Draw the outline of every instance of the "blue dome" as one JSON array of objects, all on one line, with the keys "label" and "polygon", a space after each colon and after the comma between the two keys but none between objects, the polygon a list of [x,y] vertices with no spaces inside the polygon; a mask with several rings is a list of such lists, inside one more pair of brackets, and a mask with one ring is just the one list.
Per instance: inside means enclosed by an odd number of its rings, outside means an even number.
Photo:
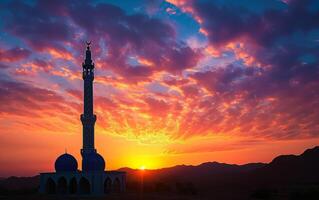
[{"label": "blue dome", "polygon": [[93,152],[88,154],[87,154],[83,156],[82,165],[82,170],[85,171],[104,171],[105,167],[105,163],[104,159],[100,154]]},{"label": "blue dome", "polygon": [[77,161],[76,160],[72,155],[65,153],[57,158],[55,162],[55,168],[56,172],[74,171],[77,171],[78,165]]}]

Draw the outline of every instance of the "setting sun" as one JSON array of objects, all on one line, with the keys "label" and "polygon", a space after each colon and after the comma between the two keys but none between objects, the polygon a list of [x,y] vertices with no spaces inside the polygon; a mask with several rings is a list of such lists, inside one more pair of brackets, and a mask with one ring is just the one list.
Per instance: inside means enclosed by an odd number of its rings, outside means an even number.
[{"label": "setting sun", "polygon": [[145,170],[145,166],[141,166],[140,169],[141,170]]}]

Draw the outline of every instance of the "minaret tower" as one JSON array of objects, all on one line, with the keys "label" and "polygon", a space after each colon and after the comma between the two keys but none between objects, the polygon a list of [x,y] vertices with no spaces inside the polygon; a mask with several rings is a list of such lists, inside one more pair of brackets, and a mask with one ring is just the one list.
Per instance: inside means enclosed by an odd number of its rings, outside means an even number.
[{"label": "minaret tower", "polygon": [[84,81],[84,112],[85,113],[81,114],[81,119],[83,127],[83,147],[81,150],[82,157],[85,157],[85,154],[90,154],[88,153],[96,152],[96,150],[94,146],[94,127],[96,120],[96,116],[93,112],[93,91],[94,69],[94,64],[91,59],[90,42],[85,43],[87,44],[86,55],[84,63],[82,64],[83,72],[82,76]]}]

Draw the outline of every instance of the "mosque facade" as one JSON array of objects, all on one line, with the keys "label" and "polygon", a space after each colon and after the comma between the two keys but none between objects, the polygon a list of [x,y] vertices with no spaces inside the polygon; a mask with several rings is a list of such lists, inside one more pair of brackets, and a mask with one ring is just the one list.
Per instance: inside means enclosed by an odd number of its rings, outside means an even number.
[{"label": "mosque facade", "polygon": [[104,195],[110,193],[119,193],[125,191],[126,179],[126,173],[121,171],[105,171],[105,159],[96,151],[94,143],[94,127],[97,118],[93,111],[93,92],[94,70],[94,64],[91,58],[90,43],[87,43],[87,47],[86,51],[85,60],[82,66],[82,77],[84,81],[84,111],[80,118],[83,126],[83,146],[81,150],[82,162],[82,172],[78,168],[78,163],[74,156],[66,153],[58,157],[55,162],[55,172],[47,173],[40,173],[40,185],[39,192],[43,194],[55,194],[78,195]]}]

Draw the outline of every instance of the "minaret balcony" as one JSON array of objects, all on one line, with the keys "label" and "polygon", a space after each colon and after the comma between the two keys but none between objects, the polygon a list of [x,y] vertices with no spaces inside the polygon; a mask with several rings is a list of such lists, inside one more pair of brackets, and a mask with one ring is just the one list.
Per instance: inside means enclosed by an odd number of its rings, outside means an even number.
[{"label": "minaret balcony", "polygon": [[87,116],[83,114],[82,113],[80,118],[81,120],[83,125],[87,125],[91,124],[94,125],[96,121],[96,115]]}]

